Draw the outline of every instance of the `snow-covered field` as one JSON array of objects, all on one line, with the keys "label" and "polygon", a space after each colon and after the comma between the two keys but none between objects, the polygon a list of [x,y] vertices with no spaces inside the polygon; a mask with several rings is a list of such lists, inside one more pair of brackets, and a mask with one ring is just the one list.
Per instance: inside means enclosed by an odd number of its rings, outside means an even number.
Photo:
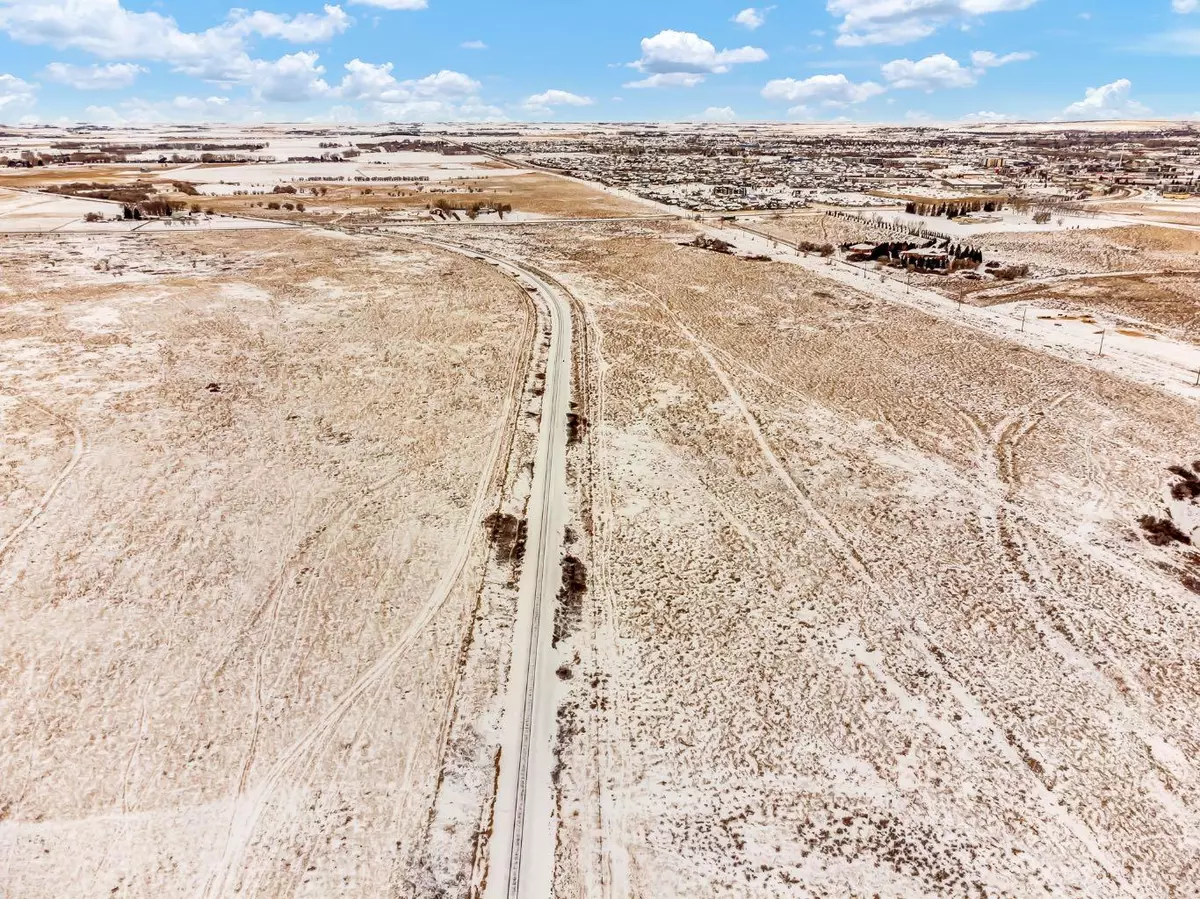
[{"label": "snow-covered field", "polygon": [[[582,402],[591,434],[590,608],[568,645],[595,678],[576,684],[566,713],[558,891],[629,896],[1011,896],[1173,897],[1195,882],[1200,791],[1195,654],[1199,605],[1186,545],[1156,546],[1143,538],[1139,517],[1166,515],[1173,467],[1194,462],[1196,399],[1104,370],[1008,333],[984,331],[821,272],[681,247],[679,227],[644,223],[468,235],[474,244],[540,259],[584,304],[590,353]],[[1195,539],[1200,516],[1174,512]]]}]

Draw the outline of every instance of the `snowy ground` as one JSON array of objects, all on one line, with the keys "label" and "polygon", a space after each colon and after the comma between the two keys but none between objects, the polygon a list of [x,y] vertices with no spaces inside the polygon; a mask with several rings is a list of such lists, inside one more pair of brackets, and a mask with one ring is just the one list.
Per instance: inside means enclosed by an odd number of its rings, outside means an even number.
[{"label": "snowy ground", "polygon": [[[569,895],[794,897],[798,895],[920,897],[961,895],[1167,897],[1184,894],[1196,878],[1200,806],[1196,696],[1197,596],[1185,583],[1194,565],[1183,546],[1157,547],[1142,538],[1138,517],[1167,514],[1168,466],[1193,463],[1196,402],[929,310],[802,266],[748,261],[678,245],[680,227],[646,223],[470,234],[470,240],[541,259],[583,303],[592,357],[586,369],[592,496],[589,611],[570,643],[593,678],[572,688],[557,889]],[[1196,538],[1200,518],[1187,503],[1172,514]]]}]

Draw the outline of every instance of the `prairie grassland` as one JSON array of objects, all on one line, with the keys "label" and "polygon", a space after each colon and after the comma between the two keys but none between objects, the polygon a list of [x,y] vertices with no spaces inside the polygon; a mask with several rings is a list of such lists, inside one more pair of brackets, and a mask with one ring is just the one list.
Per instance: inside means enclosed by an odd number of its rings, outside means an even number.
[{"label": "prairie grassland", "polygon": [[6,288],[0,295],[0,653],[0,825],[5,893],[29,898],[227,896],[236,889],[262,896],[392,895],[406,888],[437,780],[461,644],[475,605],[486,552],[480,501],[493,502],[502,438],[513,430],[512,383],[527,354],[533,319],[521,292],[487,267],[405,242],[292,232],[152,238],[85,237],[8,240],[0,245]]},{"label": "prairie grassland", "polygon": [[[592,790],[606,794],[605,841],[635,896],[1181,895],[1200,874],[1191,842],[1200,818],[1198,608],[1196,558],[1181,544],[1153,545],[1138,526],[1140,517],[1172,515],[1187,530],[1200,526],[1196,503],[1172,497],[1170,467],[1195,461],[1195,409],[1186,402],[878,301],[791,267],[686,248],[667,229],[611,225],[473,238],[544,261],[586,306],[593,361],[587,401],[593,470],[592,632],[579,649],[600,674],[577,698],[582,721],[563,790],[565,808],[587,809]],[[574,890],[578,870],[596,849],[581,813],[560,869],[560,889]]]}]

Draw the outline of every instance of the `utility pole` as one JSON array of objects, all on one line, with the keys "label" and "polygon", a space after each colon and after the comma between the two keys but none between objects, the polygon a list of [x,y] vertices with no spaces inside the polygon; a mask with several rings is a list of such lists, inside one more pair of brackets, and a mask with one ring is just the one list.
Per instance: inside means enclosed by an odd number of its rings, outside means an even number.
[{"label": "utility pole", "polygon": [[1104,347],[1105,341],[1107,334],[1107,330],[1103,330],[1102,333],[1099,352],[1099,357],[1103,357],[1104,353]]},{"label": "utility pole", "polygon": [[1021,326],[1021,332],[1025,334],[1026,328],[1026,324],[1029,306],[1025,306],[1023,310],[1023,314]]}]

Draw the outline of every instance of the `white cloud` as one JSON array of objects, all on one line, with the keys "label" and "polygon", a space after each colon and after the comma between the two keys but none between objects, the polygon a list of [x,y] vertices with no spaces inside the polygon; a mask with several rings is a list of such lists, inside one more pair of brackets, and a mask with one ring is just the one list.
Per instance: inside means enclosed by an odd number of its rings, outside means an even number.
[{"label": "white cloud", "polygon": [[542,108],[560,106],[568,106],[581,107],[591,105],[595,102],[592,98],[557,89],[551,89],[539,94],[531,96],[524,101],[524,106]]},{"label": "white cloud", "polygon": [[732,107],[727,106],[723,107],[710,107],[703,112],[702,116],[703,120],[710,122],[723,123],[730,123],[736,121],[737,117],[736,113]]},{"label": "white cloud", "polygon": [[767,15],[776,7],[757,8],[752,7],[744,9],[735,15],[731,20],[735,23],[740,25],[750,30],[756,30],[765,24]]},{"label": "white cloud", "polygon": [[148,69],[139,65],[127,63],[118,63],[103,65],[77,66],[54,61],[46,67],[45,75],[49,80],[68,85],[79,90],[113,90],[131,86],[139,75],[148,73]]},{"label": "white cloud", "polygon": [[736,49],[717,51],[713,44],[694,33],[665,30],[656,35],[641,41],[642,57],[630,66],[646,74],[719,74],[728,72],[733,65],[761,62],[768,58],[766,52],[759,48],[749,46]]},{"label": "white cloud", "polygon": [[201,32],[182,31],[174,19],[152,11],[136,12],[126,9],[120,0],[0,0],[0,31],[19,42],[80,50],[107,59],[168,62],[176,72],[224,84],[252,82],[266,67],[287,68],[293,64],[287,56],[273,63],[249,57],[246,43],[254,35],[297,43],[327,40],[349,27],[350,19],[338,5],[325,6],[323,14],[284,15],[233,9],[224,23]]},{"label": "white cloud", "polygon": [[1177,13],[1185,14],[1200,11],[1200,0],[1173,0],[1172,6],[1173,10]]},{"label": "white cloud", "polygon": [[241,9],[232,9],[225,27],[235,33],[248,36],[254,34],[295,43],[311,43],[328,41],[349,28],[353,19],[338,6],[326,4],[323,15],[306,13],[290,16],[260,11],[249,12]]},{"label": "white cloud", "polygon": [[298,52],[273,61],[253,60],[251,70],[243,80],[251,84],[254,95],[261,99],[273,102],[304,102],[328,96],[331,92],[330,85],[322,78],[325,68],[319,64],[319,54],[312,52]]},{"label": "white cloud", "polygon": [[259,110],[237,105],[227,97],[219,96],[201,97],[177,96],[169,101],[152,101],[136,97],[126,100],[115,106],[105,106],[93,105],[86,108],[84,117],[86,121],[113,126],[155,124],[175,122],[223,122],[235,120],[244,121],[258,117]]},{"label": "white cloud", "polygon": [[415,100],[403,102],[381,102],[373,105],[374,117],[393,121],[448,122],[464,122],[468,121],[483,122],[508,121],[507,117],[502,109],[485,103],[475,96],[457,102],[437,100]]},{"label": "white cloud", "polygon": [[1034,5],[1038,0],[827,0],[827,9],[830,14],[841,17],[837,42],[840,46],[858,46],[876,44],[902,44],[928,37],[949,23],[993,13],[1022,10]]},{"label": "white cloud", "polygon": [[346,101],[364,101],[369,103],[375,117],[397,121],[496,121],[505,119],[504,111],[483,101],[477,96],[483,85],[463,73],[445,70],[417,79],[399,80],[394,77],[392,63],[374,64],[355,59],[345,65],[346,73],[341,82],[330,94]]},{"label": "white cloud", "polygon": [[843,74],[814,75],[802,81],[790,78],[774,80],[768,83],[761,92],[765,99],[799,104],[792,112],[797,113],[802,111],[804,105],[813,102],[829,107],[838,107],[861,103],[885,92],[885,88],[873,82],[853,83]]},{"label": "white cloud", "polygon": [[1087,88],[1084,99],[1070,105],[1062,112],[1065,119],[1114,119],[1139,117],[1150,112],[1148,108],[1130,97],[1132,85],[1128,79],[1121,79],[1097,88]]},{"label": "white cloud", "polygon": [[10,74],[0,74],[0,112],[19,107],[27,106],[33,104],[38,86]]},{"label": "white cloud", "polygon": [[469,40],[460,44],[461,49],[478,50],[484,50],[488,48],[488,46],[483,40]]},{"label": "white cloud", "polygon": [[963,116],[960,121],[964,123],[995,123],[1012,121],[1013,117],[1008,115],[991,111],[979,111],[979,112],[968,114]]},{"label": "white cloud", "polygon": [[446,70],[418,79],[399,81],[392,75],[393,63],[373,64],[356,59],[345,65],[346,73],[337,90],[337,95],[344,100],[368,100],[388,104],[399,105],[425,101],[446,102],[475,96],[482,87],[479,82],[462,73]]},{"label": "white cloud", "polygon": [[691,88],[703,83],[705,79],[704,75],[689,73],[665,73],[653,75],[644,79],[626,83],[622,86],[629,88],[642,89],[680,87],[685,88]]},{"label": "white cloud", "polygon": [[977,84],[977,73],[963,67],[954,59],[945,54],[936,54],[914,62],[908,59],[895,60],[882,66],[881,71],[884,77],[892,87],[900,89],[919,89],[929,91],[945,88],[965,88]]},{"label": "white cloud", "polygon": [[390,10],[422,10],[427,8],[428,4],[427,0],[348,0],[352,4],[365,5]]},{"label": "white cloud", "polygon": [[1014,52],[1002,55],[989,51],[974,51],[971,55],[972,64],[978,69],[995,68],[1017,62],[1027,61],[1034,58],[1035,54],[1028,52]]}]

